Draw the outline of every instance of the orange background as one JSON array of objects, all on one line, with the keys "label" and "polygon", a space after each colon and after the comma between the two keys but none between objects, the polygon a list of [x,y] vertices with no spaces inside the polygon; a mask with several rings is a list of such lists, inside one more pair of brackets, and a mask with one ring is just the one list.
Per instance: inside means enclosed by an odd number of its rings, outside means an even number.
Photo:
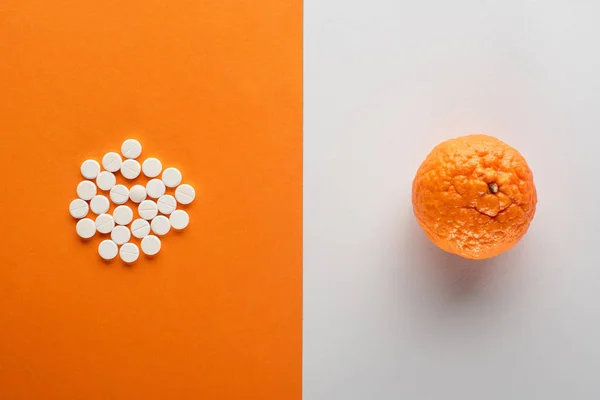
[{"label": "orange background", "polygon": [[[2,179],[0,205],[2,211],[0,285],[0,399],[265,399],[292,400],[301,398],[301,238],[302,4],[300,0],[79,1],[5,0],[0,3],[0,140]],[[75,197],[81,161],[118,150],[128,136],[139,139],[144,147],[142,158],[157,156],[165,167],[176,166],[197,190],[197,201],[188,207],[192,223],[182,234],[168,233],[160,254],[150,261],[143,256],[130,268],[119,261],[101,262],[96,251],[100,237],[83,244],[75,234],[75,222],[68,213],[69,202]]]}]

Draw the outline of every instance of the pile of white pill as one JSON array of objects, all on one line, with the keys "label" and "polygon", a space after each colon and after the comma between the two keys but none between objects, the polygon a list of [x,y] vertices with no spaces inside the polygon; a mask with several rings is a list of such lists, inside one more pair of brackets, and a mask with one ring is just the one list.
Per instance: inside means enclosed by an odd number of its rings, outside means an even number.
[{"label": "pile of white pill", "polygon": [[[81,173],[85,179],[76,186],[77,198],[70,203],[69,212],[77,221],[76,232],[82,239],[91,239],[97,232],[102,235],[110,235],[110,239],[103,240],[98,247],[98,253],[104,260],[113,260],[118,254],[125,263],[133,263],[139,258],[140,248],[131,241],[132,236],[141,240],[141,251],[148,256],[155,256],[161,249],[160,236],[167,234],[171,229],[182,230],[189,224],[189,216],[186,211],[178,208],[178,204],[187,205],[195,199],[195,190],[190,184],[182,184],[182,173],[173,167],[164,169],[160,160],[156,158],[148,158],[141,164],[136,159],[142,154],[142,147],[139,141],[129,138],[121,145],[121,154],[112,151],[103,156],[101,163],[94,160],[85,160],[81,166]],[[133,180],[142,174],[150,179],[145,186],[137,184],[130,187],[116,183],[116,175],[119,171],[126,180]],[[137,204],[137,219],[134,210],[127,203]],[[109,214],[110,202],[118,206]],[[174,195],[166,194],[167,188],[175,189]],[[96,215],[94,219],[87,217],[90,211]]]}]

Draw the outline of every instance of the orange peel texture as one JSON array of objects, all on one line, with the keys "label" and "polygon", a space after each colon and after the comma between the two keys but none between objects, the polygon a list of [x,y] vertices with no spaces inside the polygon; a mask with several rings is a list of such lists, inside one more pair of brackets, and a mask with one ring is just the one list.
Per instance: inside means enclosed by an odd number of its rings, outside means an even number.
[{"label": "orange peel texture", "polygon": [[470,135],[446,141],[435,147],[420,166],[413,182],[412,195],[414,213],[420,225],[430,240],[443,250],[470,259],[483,259],[493,257],[515,246],[526,233],[535,214],[537,195],[532,173],[525,159],[518,151],[496,138],[485,135]]}]

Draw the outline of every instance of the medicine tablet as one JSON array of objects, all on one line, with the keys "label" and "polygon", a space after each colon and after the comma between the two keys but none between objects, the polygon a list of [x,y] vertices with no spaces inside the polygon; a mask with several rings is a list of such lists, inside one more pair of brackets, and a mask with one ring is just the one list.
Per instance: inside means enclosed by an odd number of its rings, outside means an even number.
[{"label": "medicine tablet", "polygon": [[96,179],[96,183],[98,187],[102,190],[107,191],[111,190],[115,185],[116,183],[116,179],[115,175],[111,172],[107,171],[102,171],[100,173]]},{"label": "medicine tablet", "polygon": [[127,202],[129,198],[129,189],[125,186],[120,184],[116,184],[110,191],[110,198],[112,202],[118,205],[119,205],[123,204]]},{"label": "medicine tablet", "polygon": [[140,217],[146,220],[150,220],[157,216],[158,212],[157,206],[155,202],[151,200],[143,200],[138,207],[138,213]]},{"label": "medicine tablet", "polygon": [[143,162],[142,167],[143,174],[150,178],[154,178],[160,175],[160,174],[162,170],[162,163],[156,158],[148,158]]},{"label": "medicine tablet", "polygon": [[169,195],[163,195],[158,199],[157,204],[158,209],[160,213],[168,215],[172,213],[177,207],[177,202],[175,198],[173,196]]},{"label": "medicine tablet", "polygon": [[126,158],[130,159],[134,159],[140,156],[142,149],[140,142],[134,139],[128,139],[121,145],[121,152]]},{"label": "medicine tablet", "polygon": [[89,206],[87,202],[81,199],[75,199],[70,203],[69,210],[70,214],[75,218],[80,219],[84,217],[88,214],[89,210]]},{"label": "medicine tablet", "polygon": [[80,170],[81,170],[81,174],[87,179],[95,179],[99,173],[100,171],[100,165],[97,161],[93,160],[85,160],[82,164]]},{"label": "medicine tablet", "polygon": [[191,203],[195,198],[195,190],[191,185],[187,184],[183,184],[178,186],[175,192],[175,197],[180,204],[186,205]]},{"label": "medicine tablet", "polygon": [[107,197],[102,195],[97,195],[91,200],[90,205],[90,207],[93,213],[99,215],[107,212],[109,208],[110,204],[110,203]]},{"label": "medicine tablet", "polygon": [[113,215],[115,222],[119,225],[127,225],[132,221],[133,217],[133,212],[131,208],[125,205],[121,205],[121,206],[116,207],[114,211],[113,210]]},{"label": "medicine tablet", "polygon": [[130,242],[129,241],[131,237],[131,233],[129,229],[125,226],[116,226],[111,233],[111,239],[118,245],[122,245],[128,242]]},{"label": "medicine tablet", "polygon": [[141,248],[143,253],[149,256],[156,255],[160,251],[161,247],[161,240],[156,236],[152,235],[148,235],[142,239],[141,244]]},{"label": "medicine tablet", "polygon": [[144,186],[137,184],[139,185],[135,185],[130,189],[129,194],[130,199],[135,203],[139,203],[146,199],[147,193],[146,195],[146,190]]},{"label": "medicine tablet", "polygon": [[139,257],[139,250],[138,246],[133,243],[125,243],[120,249],[119,253],[122,260],[127,263],[132,263],[136,261]]},{"label": "medicine tablet", "polygon": [[109,152],[104,156],[102,160],[102,164],[105,170],[111,172],[116,172],[120,170],[122,163],[122,159],[120,155],[118,153],[114,152]]},{"label": "medicine tablet", "polygon": [[146,187],[146,191],[149,197],[158,199],[159,198],[164,195],[164,194],[166,190],[165,184],[159,179],[152,179],[147,183]]},{"label": "medicine tablet", "polygon": [[98,252],[101,257],[106,260],[111,260],[115,258],[118,252],[118,247],[116,243],[115,243],[111,240],[105,240],[100,243],[98,248]]},{"label": "medicine tablet", "polygon": [[93,182],[85,180],[85,181],[80,182],[77,187],[77,194],[80,199],[85,200],[90,200],[95,196],[97,192],[97,188],[95,184]]},{"label": "medicine tablet", "polygon": [[175,210],[170,216],[170,224],[174,229],[179,230],[183,229],[188,226],[189,222],[189,215],[183,210]]},{"label": "medicine tablet", "polygon": [[127,179],[133,179],[137,178],[140,174],[141,170],[141,167],[138,161],[131,159],[129,159],[124,161],[121,167],[121,172],[123,176]]},{"label": "medicine tablet", "polygon": [[162,215],[155,217],[151,222],[151,228],[154,233],[158,235],[164,235],[169,232],[170,228],[171,228],[170,223],[168,218]]},{"label": "medicine tablet", "polygon": [[165,185],[168,187],[172,188],[178,186],[181,182],[182,178],[182,174],[181,173],[178,169],[174,168],[166,168],[162,175],[162,179]]},{"label": "medicine tablet", "polygon": [[138,219],[134,220],[131,226],[131,231],[133,236],[137,238],[143,238],[147,236],[150,232],[150,225],[146,220],[142,219]]},{"label": "medicine tablet", "polygon": [[93,220],[89,218],[83,218],[77,222],[76,227],[76,231],[79,236],[84,239],[88,239],[94,236],[96,230],[96,226]]},{"label": "medicine tablet", "polygon": [[97,231],[103,234],[105,234],[110,233],[113,229],[115,225],[115,224],[114,220],[112,216],[108,214],[101,214],[96,218],[95,223]]}]

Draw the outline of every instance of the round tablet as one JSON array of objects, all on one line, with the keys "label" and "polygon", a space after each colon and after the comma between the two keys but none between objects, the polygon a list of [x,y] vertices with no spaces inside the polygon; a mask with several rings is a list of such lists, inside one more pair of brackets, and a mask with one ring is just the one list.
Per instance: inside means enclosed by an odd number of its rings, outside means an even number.
[{"label": "round tablet", "polygon": [[157,204],[158,209],[160,213],[167,215],[171,214],[177,207],[177,202],[175,198],[173,196],[169,195],[163,195],[158,199]]},{"label": "round tablet", "polygon": [[128,139],[121,145],[121,152],[123,156],[129,159],[134,159],[140,156],[142,149],[140,142],[134,139]]},{"label": "round tablet", "polygon": [[120,184],[116,184],[110,191],[110,198],[115,204],[120,205],[126,203],[129,198],[129,189],[125,186]]},{"label": "round tablet", "polygon": [[134,220],[131,226],[131,231],[133,236],[137,238],[143,238],[149,234],[150,232],[150,225],[146,220],[142,219],[138,219]]},{"label": "round tablet", "polygon": [[146,199],[146,190],[144,186],[137,184],[139,185],[135,185],[130,189],[129,194],[130,199],[135,203],[139,203]]},{"label": "round tablet", "polygon": [[98,248],[98,252],[101,257],[106,260],[111,260],[115,258],[118,252],[118,247],[116,243],[115,243],[111,240],[105,240],[100,243]]},{"label": "round tablet", "polygon": [[99,173],[100,171],[100,165],[97,161],[93,160],[85,160],[82,164],[80,170],[81,170],[81,174],[87,179],[95,179]]},{"label": "round tablet", "polygon": [[191,185],[187,184],[183,184],[178,186],[175,192],[175,197],[179,203],[186,205],[191,203],[195,198],[195,190]]},{"label": "round tablet", "polygon": [[106,154],[105,154],[102,160],[102,165],[106,171],[113,172],[117,172],[121,168],[122,160],[121,156],[118,153],[114,152],[110,152]]},{"label": "round tablet", "polygon": [[70,214],[75,218],[79,219],[84,217],[88,214],[89,210],[89,206],[87,202],[81,199],[75,199],[70,203],[69,210]]},{"label": "round tablet", "polygon": [[90,207],[93,213],[99,215],[107,212],[109,208],[110,204],[110,203],[107,197],[102,195],[97,195],[91,200],[90,205]]},{"label": "round tablet", "polygon": [[133,212],[131,208],[125,205],[121,205],[121,206],[116,207],[114,211],[113,210],[113,215],[115,222],[119,225],[127,225],[132,221],[133,217]]},{"label": "round tablet", "polygon": [[169,221],[170,219],[170,224],[174,229],[179,230],[183,229],[188,226],[189,222],[189,215],[183,210],[175,210],[170,216]]},{"label": "round tablet", "polygon": [[97,188],[95,184],[93,182],[85,180],[85,181],[80,182],[77,187],[77,194],[80,199],[85,200],[90,200],[95,196],[97,192]]},{"label": "round tablet", "polygon": [[155,202],[151,200],[144,200],[138,207],[138,213],[142,219],[150,220],[157,216],[158,212],[157,206]]},{"label": "round tablet", "polygon": [[138,161],[131,159],[129,159],[124,161],[121,167],[121,172],[123,176],[127,179],[133,179],[137,178],[140,174],[141,170],[141,167]]},{"label": "round tablet", "polygon": [[96,230],[96,226],[93,220],[89,218],[83,218],[77,222],[76,231],[79,236],[84,239],[88,239],[94,236]]},{"label": "round tablet", "polygon": [[101,214],[96,218],[95,222],[96,228],[98,232],[105,234],[110,233],[113,229],[115,225],[115,224],[114,220],[112,216],[108,214]]},{"label": "round tablet", "polygon": [[143,174],[150,178],[154,178],[160,175],[160,174],[162,170],[162,163],[156,158],[148,158],[143,162],[142,167]]},{"label": "round tablet", "polygon": [[162,215],[155,217],[151,222],[151,228],[154,233],[158,235],[164,235],[169,232],[171,226],[168,218]]},{"label": "round tablet", "polygon": [[160,198],[165,193],[166,189],[165,184],[159,179],[152,179],[147,183],[146,187],[146,191],[149,197],[154,198]]},{"label": "round tablet", "polygon": [[161,240],[156,236],[152,235],[148,235],[142,239],[141,244],[141,248],[143,253],[149,256],[156,255],[160,251],[161,247]]},{"label": "round tablet", "polygon": [[120,249],[119,253],[122,260],[127,263],[132,263],[136,261],[139,257],[139,250],[138,246],[133,243],[125,243]]},{"label": "round tablet", "polygon": [[130,242],[129,241],[131,237],[131,233],[129,229],[125,226],[116,226],[111,233],[111,239],[118,245],[122,245],[128,242]]},{"label": "round tablet", "polygon": [[181,173],[178,169],[174,168],[169,168],[165,169],[162,175],[162,179],[165,185],[168,187],[172,188],[178,186],[181,182],[182,178],[182,174]]},{"label": "round tablet", "polygon": [[102,171],[98,176],[96,179],[96,183],[97,185],[101,190],[108,191],[114,187],[116,183],[116,179],[115,175],[111,172],[107,171]]}]

